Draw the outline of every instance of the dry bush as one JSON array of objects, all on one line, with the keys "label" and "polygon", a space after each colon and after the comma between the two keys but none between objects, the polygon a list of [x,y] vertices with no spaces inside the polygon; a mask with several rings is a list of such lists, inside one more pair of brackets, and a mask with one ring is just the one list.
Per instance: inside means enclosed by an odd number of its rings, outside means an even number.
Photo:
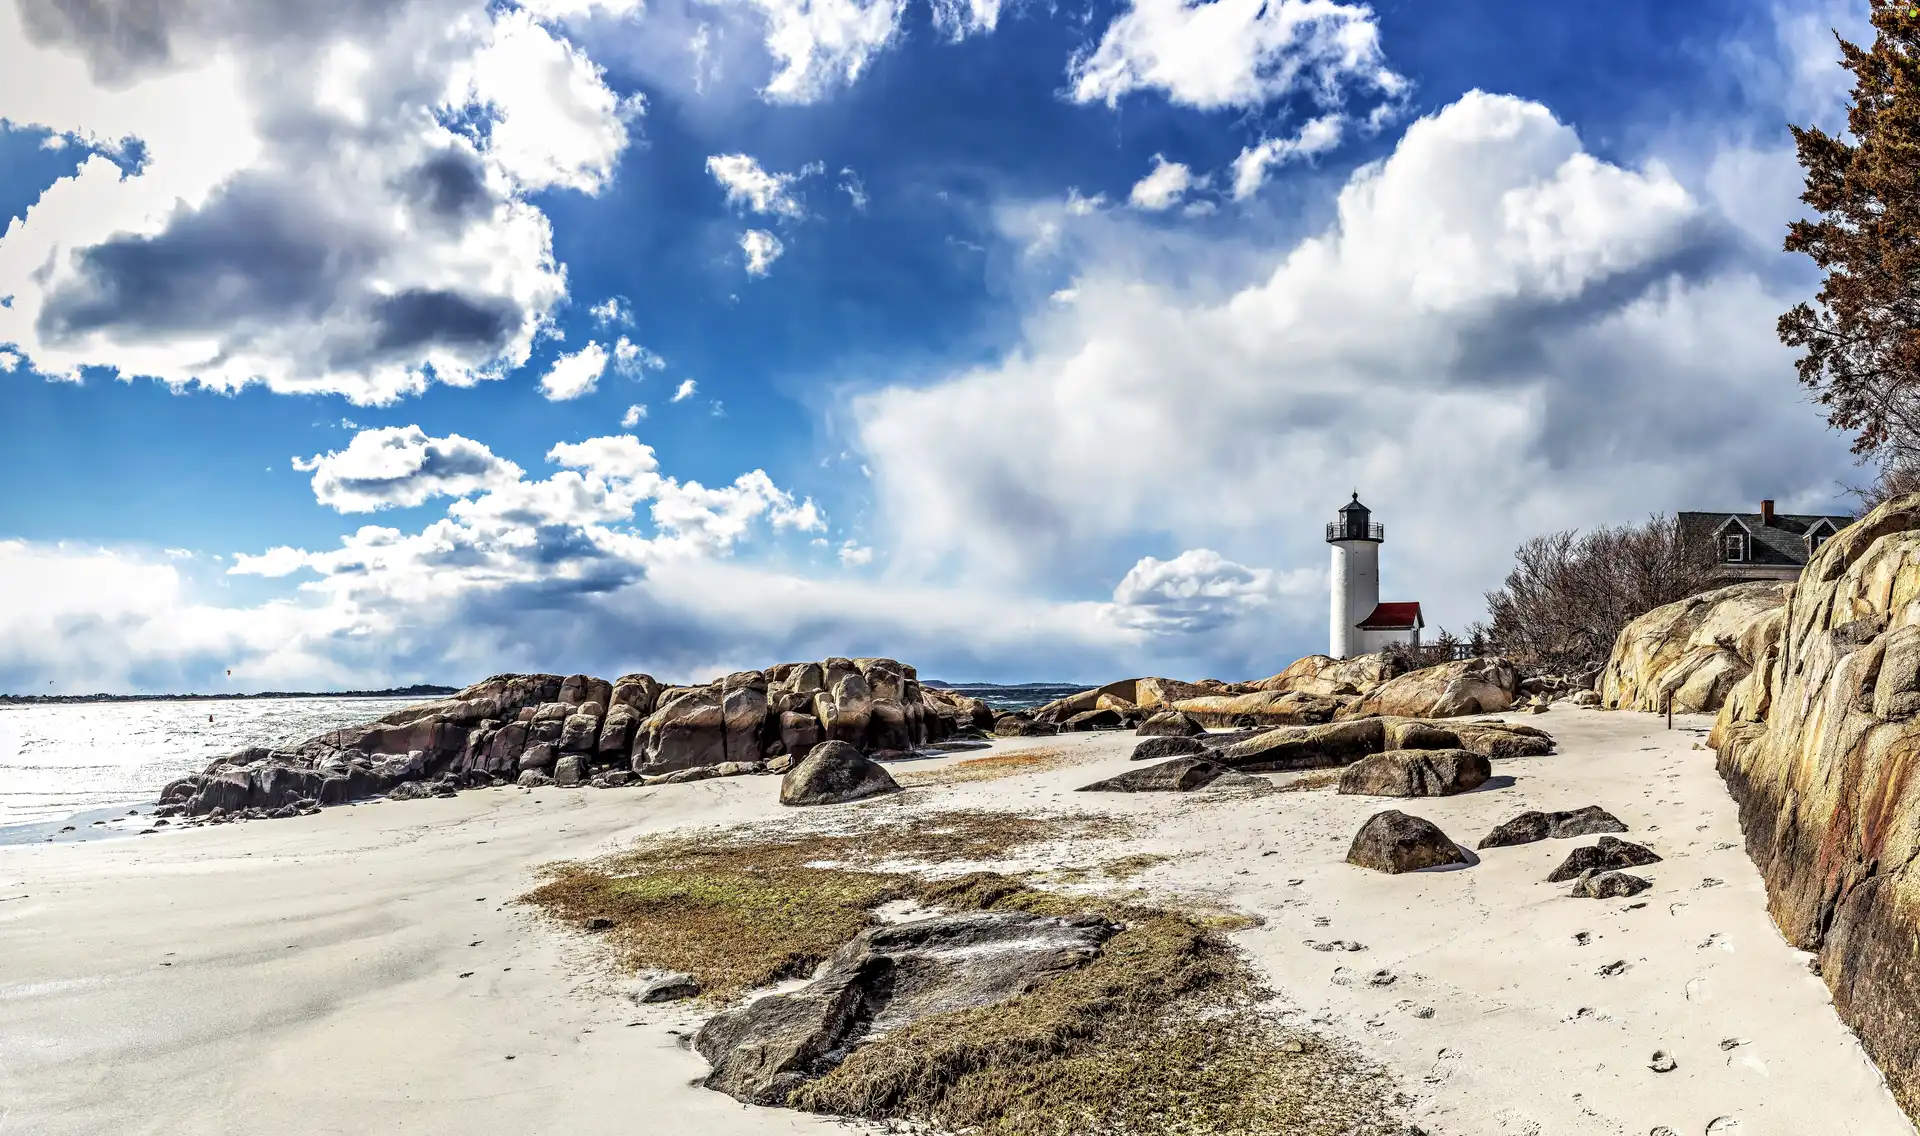
[{"label": "dry bush", "polygon": [[1491,623],[1485,632],[1492,650],[1537,673],[1584,674],[1604,666],[1619,632],[1636,616],[1724,583],[1711,549],[1683,542],[1677,519],[1659,514],[1640,525],[1596,528],[1583,533],[1569,530],[1532,538],[1516,550],[1515,564],[1501,588],[1486,595]]},{"label": "dry bush", "polygon": [[894,774],[901,785],[916,786],[955,784],[998,779],[1006,777],[1047,771],[1067,764],[1070,759],[1062,751],[1042,749],[968,759],[933,769],[899,771]]}]

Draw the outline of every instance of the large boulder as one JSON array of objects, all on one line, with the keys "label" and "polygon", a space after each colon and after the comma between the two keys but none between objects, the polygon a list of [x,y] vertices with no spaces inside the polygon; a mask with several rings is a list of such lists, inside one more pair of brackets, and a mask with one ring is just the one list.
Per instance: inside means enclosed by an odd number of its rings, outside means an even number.
[{"label": "large boulder", "polygon": [[1444,718],[1509,710],[1519,694],[1520,677],[1514,665],[1503,658],[1487,657],[1450,662],[1399,675],[1368,693],[1342,712],[1343,719],[1375,715],[1422,718]]},{"label": "large boulder", "polygon": [[1256,691],[1234,694],[1217,694],[1187,699],[1176,704],[1177,709],[1209,727],[1310,725],[1329,721],[1354,701],[1353,697],[1323,695],[1296,691]]},{"label": "large boulder", "polygon": [[1156,765],[1133,769],[1119,775],[1081,787],[1080,791],[1113,792],[1185,792],[1206,787],[1223,776],[1233,775],[1233,771],[1203,757],[1184,756]]},{"label": "large boulder", "polygon": [[1135,761],[1150,760],[1164,760],[1173,757],[1208,754],[1211,750],[1200,738],[1192,736],[1161,736],[1148,738],[1135,745],[1130,758]]},{"label": "large boulder", "polygon": [[1790,583],[1775,581],[1756,581],[1732,585],[1654,609],[1632,620],[1618,635],[1600,683],[1599,702],[1609,708],[1659,712],[1669,709],[1685,713],[1718,711],[1735,684],[1750,672],[1756,655],[1778,636]]},{"label": "large boulder", "polygon": [[1467,855],[1431,821],[1394,810],[1387,810],[1371,816],[1358,831],[1347,855],[1347,863],[1392,875],[1437,866],[1468,863]]},{"label": "large boulder", "polygon": [[1387,749],[1464,749],[1494,759],[1547,755],[1553,751],[1553,740],[1550,734],[1535,727],[1495,720],[1433,722],[1422,720],[1384,719]]},{"label": "large boulder", "polygon": [[997,737],[1008,737],[1050,736],[1059,732],[1059,727],[1051,723],[1039,722],[1028,716],[1020,714],[1009,713],[999,716],[994,720],[992,732]]},{"label": "large boulder", "polygon": [[1089,963],[1117,928],[1096,916],[1052,917],[1013,912],[978,912],[934,917],[867,930],[834,955],[810,984],[794,992],[768,995],[712,1018],[695,1036],[694,1047],[713,1066],[705,1086],[752,1104],[781,1107],[796,1088],[828,1072],[871,1037],[904,1029],[929,1016],[992,1006],[1017,998],[1039,983]]},{"label": "large boulder", "polygon": [[868,758],[848,742],[830,740],[818,744],[783,776],[780,793],[781,804],[792,806],[810,806],[851,802],[882,794],[900,791],[900,787],[884,767]]},{"label": "large boulder", "polygon": [[1165,710],[1154,714],[1141,723],[1136,729],[1136,734],[1144,737],[1165,736],[1191,736],[1205,733],[1205,727],[1189,715],[1176,710]]},{"label": "large boulder", "polygon": [[1790,944],[1819,954],[1819,970],[1843,1019],[1855,1030],[1909,1114],[1920,1113],[1920,1054],[1912,1041],[1920,1027],[1920,965],[1912,946],[1920,937],[1920,779],[1913,776],[1920,753],[1920,494],[1888,501],[1829,539],[1813,557],[1787,596],[1776,634],[1757,652],[1752,673],[1737,685],[1720,711],[1710,742],[1718,751],[1718,767],[1739,805],[1747,849],[1766,882],[1770,913]]},{"label": "large boulder", "polygon": [[1386,749],[1386,725],[1380,718],[1312,726],[1278,728],[1226,747],[1220,751],[1217,760],[1233,768],[1245,771],[1283,771],[1341,766]]},{"label": "large boulder", "polygon": [[1343,769],[1338,788],[1340,794],[1405,797],[1426,797],[1452,795],[1471,791],[1486,783],[1491,775],[1491,765],[1485,756],[1461,749],[1399,750],[1386,752],[1361,759]]},{"label": "large boulder", "polygon": [[1362,695],[1378,687],[1399,673],[1394,658],[1384,653],[1375,653],[1336,660],[1328,655],[1311,655],[1298,660],[1276,675],[1244,685],[1247,690],[1314,695],[1325,697]]}]

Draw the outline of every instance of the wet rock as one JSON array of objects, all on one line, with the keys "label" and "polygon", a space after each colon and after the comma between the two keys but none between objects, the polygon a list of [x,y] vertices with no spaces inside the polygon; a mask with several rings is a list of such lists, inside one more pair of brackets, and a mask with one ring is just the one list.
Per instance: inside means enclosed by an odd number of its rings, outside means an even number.
[{"label": "wet rock", "polygon": [[1230,771],[1225,767],[1201,757],[1184,756],[1156,765],[1130,770],[1120,775],[1081,787],[1079,791],[1108,792],[1185,792],[1205,787]]},{"label": "wet rock", "polygon": [[1006,912],[978,912],[912,921],[868,930],[834,955],[811,984],[793,993],[769,995],[713,1018],[695,1035],[694,1046],[713,1066],[705,1086],[754,1105],[781,1106],[796,1087],[827,1072],[868,1039],[906,1028],[931,1015],[995,1005],[1015,998],[1040,981],[1090,962],[1117,928],[1093,915],[1061,918]]},{"label": "wet rock", "polygon": [[1486,757],[1465,750],[1442,749],[1438,750],[1395,750],[1367,757],[1345,768],[1337,790],[1342,794],[1406,797],[1447,796],[1471,791],[1483,785],[1491,777],[1491,765]]},{"label": "wet rock", "polygon": [[863,755],[852,745],[843,741],[828,741],[817,744],[800,763],[794,766],[783,776],[780,798],[783,805],[806,806],[844,803],[901,790],[885,768]]},{"label": "wet rock", "polygon": [[1482,849],[1520,845],[1550,838],[1559,839],[1628,831],[1628,827],[1599,806],[1588,806],[1581,809],[1548,813],[1533,811],[1524,812],[1498,826],[1479,842],[1477,847]]},{"label": "wet rock", "polygon": [[1436,866],[1467,863],[1468,859],[1464,852],[1436,826],[1430,821],[1395,810],[1386,810],[1367,819],[1356,836],[1347,855],[1347,862],[1358,866],[1392,874],[1397,874]]},{"label": "wet rock", "polygon": [[1605,872],[1660,862],[1661,857],[1643,846],[1604,835],[1595,845],[1575,849],[1560,866],[1549,875],[1548,882],[1563,882],[1574,879],[1590,870]]}]

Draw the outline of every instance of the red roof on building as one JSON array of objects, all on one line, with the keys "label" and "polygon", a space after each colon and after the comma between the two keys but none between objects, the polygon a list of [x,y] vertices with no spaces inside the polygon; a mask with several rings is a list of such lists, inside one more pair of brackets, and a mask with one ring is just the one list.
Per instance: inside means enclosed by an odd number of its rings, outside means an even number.
[{"label": "red roof on building", "polygon": [[1392,602],[1378,604],[1370,614],[1356,626],[1363,630],[1407,630],[1425,626],[1419,602]]}]

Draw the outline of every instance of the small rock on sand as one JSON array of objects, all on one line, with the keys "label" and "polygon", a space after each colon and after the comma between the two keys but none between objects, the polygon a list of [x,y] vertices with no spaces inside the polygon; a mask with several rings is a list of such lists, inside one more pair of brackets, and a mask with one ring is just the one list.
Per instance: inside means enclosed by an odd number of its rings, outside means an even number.
[{"label": "small rock on sand", "polygon": [[1548,813],[1533,811],[1523,812],[1492,830],[1477,846],[1482,849],[1519,845],[1550,838],[1559,839],[1628,831],[1627,826],[1600,806],[1588,806],[1577,810]]},{"label": "small rock on sand", "polygon": [[1630,897],[1650,888],[1651,883],[1646,879],[1626,873],[1615,871],[1603,873],[1590,869],[1582,873],[1572,889],[1571,896],[1578,898],[1607,899]]},{"label": "small rock on sand", "polygon": [[1560,866],[1549,875],[1548,882],[1563,882],[1577,878],[1588,870],[1610,871],[1660,862],[1662,858],[1643,846],[1604,835],[1595,845],[1575,849]]}]

